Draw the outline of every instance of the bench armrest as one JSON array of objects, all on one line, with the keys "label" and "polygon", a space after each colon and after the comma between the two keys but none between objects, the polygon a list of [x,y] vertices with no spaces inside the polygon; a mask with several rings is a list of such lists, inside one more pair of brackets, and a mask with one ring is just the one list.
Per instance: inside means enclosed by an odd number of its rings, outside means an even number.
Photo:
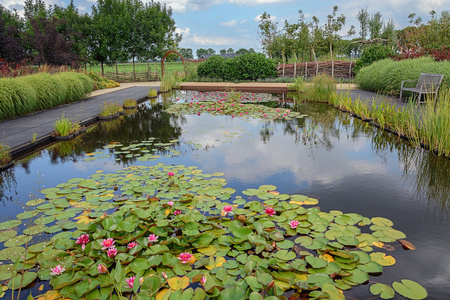
[{"label": "bench armrest", "polygon": [[416,80],[404,80],[402,81],[401,82],[401,89],[402,89],[405,82],[419,82]]}]

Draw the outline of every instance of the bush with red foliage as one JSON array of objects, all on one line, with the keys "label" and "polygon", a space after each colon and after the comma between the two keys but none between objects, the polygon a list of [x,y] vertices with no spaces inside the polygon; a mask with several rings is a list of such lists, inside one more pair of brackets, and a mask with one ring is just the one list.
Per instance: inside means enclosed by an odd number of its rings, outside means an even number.
[{"label": "bush with red foliage", "polygon": [[435,59],[437,61],[450,60],[450,47],[443,46],[441,49],[433,50],[432,49],[431,54]]},{"label": "bush with red foliage", "polygon": [[31,61],[29,59],[25,59],[17,63],[10,63],[5,60],[1,58],[0,59],[0,78],[3,77],[14,77],[26,75],[35,73],[36,69],[31,65]]}]

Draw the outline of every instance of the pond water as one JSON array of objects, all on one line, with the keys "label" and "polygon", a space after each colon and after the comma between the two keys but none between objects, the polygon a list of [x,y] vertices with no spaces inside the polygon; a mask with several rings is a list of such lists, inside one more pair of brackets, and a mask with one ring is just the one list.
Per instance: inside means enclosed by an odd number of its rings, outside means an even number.
[{"label": "pond water", "polygon": [[[111,173],[132,165],[153,165],[158,164],[196,166],[206,173],[223,172],[228,186],[237,190],[236,195],[242,195],[241,191],[267,184],[275,185],[280,193],[305,195],[318,198],[321,211],[339,210],[345,213],[357,213],[367,217],[384,217],[393,221],[394,227],[407,235],[407,240],[415,245],[417,250],[404,251],[398,242],[393,252],[382,250],[396,258],[396,265],[385,267],[382,276],[371,276],[370,281],[389,284],[404,278],[416,281],[426,288],[430,299],[449,299],[450,265],[449,203],[450,197],[450,160],[437,157],[421,149],[412,148],[408,143],[324,104],[308,103],[298,105],[297,110],[308,117],[288,120],[265,121],[227,116],[195,115],[174,116],[163,112],[163,108],[179,99],[182,101],[188,97],[185,91],[177,91],[172,94],[159,95],[158,100],[143,102],[136,110],[114,121],[98,124],[90,128],[87,133],[71,141],[57,143],[20,160],[14,167],[0,174],[1,222],[23,212],[27,200],[44,197],[39,190],[55,186],[76,177],[86,178],[99,171]],[[344,292],[349,299],[372,299],[368,285],[361,285]],[[153,138],[153,145],[143,150],[119,150],[110,146],[119,143],[126,146]],[[146,161],[142,156],[148,153],[159,156]],[[32,289],[33,295],[37,294],[37,285]],[[405,299],[397,294],[395,299]]]}]

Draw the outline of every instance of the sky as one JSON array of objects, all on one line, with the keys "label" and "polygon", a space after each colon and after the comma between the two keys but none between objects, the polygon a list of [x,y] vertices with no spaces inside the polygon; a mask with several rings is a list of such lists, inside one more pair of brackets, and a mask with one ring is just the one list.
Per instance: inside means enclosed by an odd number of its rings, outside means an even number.
[{"label": "sky", "polygon": [[[326,21],[327,15],[331,13],[335,4],[339,7],[338,15],[343,14],[346,18],[346,23],[340,35],[345,35],[351,25],[355,26],[357,33],[359,26],[356,16],[361,9],[367,8],[369,14],[374,14],[379,11],[385,21],[392,19],[397,29],[405,28],[409,23],[408,15],[414,13],[425,22],[430,19],[429,12],[434,9],[439,16],[442,11],[450,11],[450,0],[336,0],[332,1],[324,0],[187,0],[167,0],[159,2],[164,2],[173,9],[173,17],[177,27],[176,32],[182,34],[183,38],[180,44],[180,48],[192,48],[195,57],[197,49],[202,48],[206,49],[213,48],[218,54],[221,49],[233,48],[235,51],[241,48],[247,49],[252,48],[258,52],[263,52],[258,34],[259,16],[266,12],[276,21],[281,28],[286,20],[290,23],[296,23],[298,19],[298,11],[302,10],[308,22],[312,21],[312,17],[316,15],[322,26]],[[90,13],[97,0],[74,0],[75,6],[83,13]],[[19,12],[23,11],[24,0],[0,0],[0,4],[9,9],[16,8]],[[43,0],[47,5],[54,4],[65,7],[71,0]],[[144,3],[150,0],[143,0]]]}]

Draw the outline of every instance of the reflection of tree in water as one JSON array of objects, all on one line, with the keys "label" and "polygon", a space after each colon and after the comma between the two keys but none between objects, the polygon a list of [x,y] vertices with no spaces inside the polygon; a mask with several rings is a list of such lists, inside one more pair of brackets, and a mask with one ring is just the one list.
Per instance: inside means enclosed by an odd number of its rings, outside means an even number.
[{"label": "reflection of tree in water", "polygon": [[[181,124],[184,124],[186,121],[184,116],[169,115],[162,110],[163,104],[156,102],[152,105],[148,103],[141,104],[134,114],[122,116],[117,119],[106,122],[101,122],[88,129],[88,134],[81,135],[73,140],[61,142],[55,144],[47,148],[50,158],[52,164],[57,164],[69,161],[77,162],[79,160],[85,158],[85,153],[93,152],[108,145],[112,142],[119,142],[124,144],[144,141],[152,137],[155,138],[155,142],[167,143],[173,139],[178,139],[181,135],[182,129]],[[124,163],[130,163],[135,161],[136,157],[125,157],[125,155],[115,155]],[[161,147],[153,146],[152,149],[157,148],[155,154],[162,155],[167,155],[170,151]],[[114,149],[105,149],[101,150],[112,156]]]},{"label": "reflection of tree in water", "polygon": [[5,193],[7,191],[11,192],[12,190],[16,191],[15,193],[17,196],[17,184],[15,176],[15,170],[16,166],[14,166],[10,168],[1,172],[0,173],[0,200],[2,203],[4,207],[5,205],[5,201],[14,201],[13,196],[6,197]]}]

